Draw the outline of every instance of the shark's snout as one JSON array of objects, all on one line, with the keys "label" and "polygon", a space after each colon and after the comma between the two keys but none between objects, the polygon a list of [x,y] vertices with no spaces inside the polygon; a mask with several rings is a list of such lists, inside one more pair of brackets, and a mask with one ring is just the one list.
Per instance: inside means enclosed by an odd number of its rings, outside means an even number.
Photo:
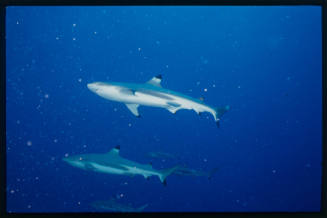
[{"label": "shark's snout", "polygon": [[91,83],[87,84],[88,89],[92,91],[93,92],[98,92],[96,91],[100,88],[99,87],[96,83]]}]

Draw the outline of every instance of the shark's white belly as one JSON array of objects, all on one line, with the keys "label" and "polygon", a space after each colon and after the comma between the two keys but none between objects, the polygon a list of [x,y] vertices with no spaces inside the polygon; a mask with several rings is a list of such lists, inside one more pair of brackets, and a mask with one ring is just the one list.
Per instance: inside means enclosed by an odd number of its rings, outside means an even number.
[{"label": "shark's white belly", "polygon": [[95,171],[109,174],[117,174],[121,175],[125,174],[126,171],[124,170],[111,167],[98,164],[94,163],[91,164]]}]

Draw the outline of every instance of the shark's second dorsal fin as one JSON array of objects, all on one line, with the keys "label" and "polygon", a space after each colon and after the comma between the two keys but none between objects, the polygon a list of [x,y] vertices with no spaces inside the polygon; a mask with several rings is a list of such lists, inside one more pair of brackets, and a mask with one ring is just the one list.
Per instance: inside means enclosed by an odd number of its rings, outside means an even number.
[{"label": "shark's second dorsal fin", "polygon": [[108,154],[113,155],[119,155],[120,147],[118,144],[117,146],[109,151]]},{"label": "shark's second dorsal fin", "polygon": [[161,87],[162,75],[158,75],[152,78],[152,79],[147,82],[147,84],[149,84],[159,87]]}]

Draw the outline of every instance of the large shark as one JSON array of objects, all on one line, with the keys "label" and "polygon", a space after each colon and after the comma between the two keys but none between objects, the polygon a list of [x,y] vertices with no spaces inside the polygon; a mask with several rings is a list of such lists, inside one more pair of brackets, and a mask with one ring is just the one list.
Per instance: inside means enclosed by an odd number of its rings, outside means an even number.
[{"label": "large shark", "polygon": [[112,174],[131,176],[137,175],[141,175],[147,179],[151,176],[158,176],[161,182],[166,186],[166,177],[173,173],[180,166],[176,166],[172,168],[160,170],[153,169],[152,164],[142,164],[123,158],[119,155],[120,147],[116,146],[107,153],[101,154],[84,154],[66,157],[62,160],[73,166],[86,170],[103,173]]},{"label": "large shark", "polygon": [[142,84],[129,83],[111,82],[95,82],[87,84],[87,86],[91,91],[104,98],[110,100],[124,103],[127,107],[135,116],[140,117],[138,110],[138,108],[140,105],[164,108],[175,114],[177,110],[184,109],[193,110],[199,114],[202,112],[208,112],[212,114],[219,128],[219,122],[221,117],[225,112],[229,110],[229,106],[219,108],[215,108],[203,103],[203,101],[187,96],[177,92],[162,88],[161,84],[162,76],[158,75],[147,82]]}]

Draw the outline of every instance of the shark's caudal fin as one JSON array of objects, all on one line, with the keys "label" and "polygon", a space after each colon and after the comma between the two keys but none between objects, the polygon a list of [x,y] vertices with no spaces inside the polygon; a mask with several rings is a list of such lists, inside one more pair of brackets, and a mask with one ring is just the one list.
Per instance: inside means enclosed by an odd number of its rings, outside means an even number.
[{"label": "shark's caudal fin", "polygon": [[215,117],[216,122],[218,129],[220,126],[220,119],[224,113],[226,113],[229,109],[230,111],[230,107],[228,104],[227,106],[220,108],[216,108],[215,110],[215,114],[216,112]]},{"label": "shark's caudal fin", "polygon": [[167,185],[166,181],[166,177],[170,175],[181,166],[176,166],[171,168],[161,170],[159,176],[160,181],[165,185]]}]

